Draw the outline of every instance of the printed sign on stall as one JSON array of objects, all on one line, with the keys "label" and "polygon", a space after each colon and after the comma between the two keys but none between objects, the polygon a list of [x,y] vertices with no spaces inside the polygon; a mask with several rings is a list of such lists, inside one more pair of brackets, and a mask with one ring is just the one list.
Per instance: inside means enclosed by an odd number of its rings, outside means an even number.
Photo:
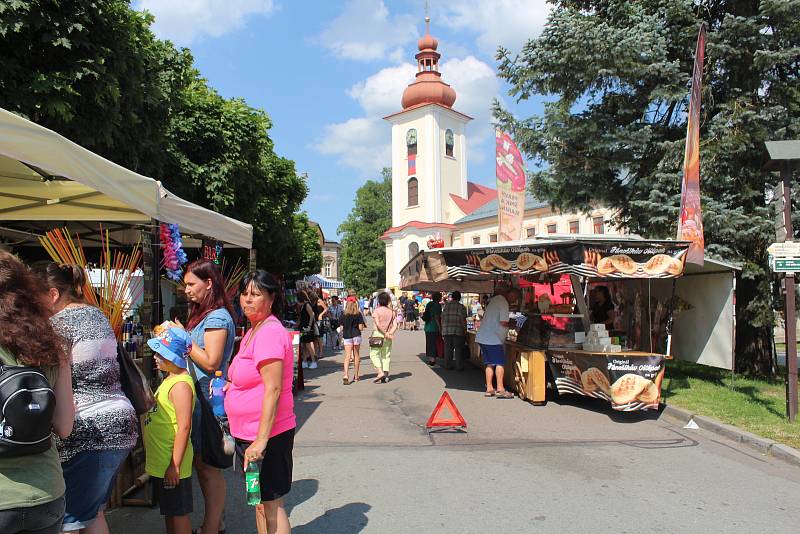
[{"label": "printed sign on stall", "polygon": [[611,403],[613,409],[623,411],[633,411],[658,409],[664,370],[664,355],[631,356],[624,353],[613,353],[605,354],[564,351],[550,351],[549,356],[550,367],[559,394],[575,394],[602,399]]},{"label": "printed sign on stall", "polygon": [[668,278],[680,276],[683,272],[688,243],[642,241],[634,244],[627,242],[560,243],[506,247],[491,247],[480,249],[442,250],[449,276],[454,277],[487,274],[572,274],[594,278]]}]

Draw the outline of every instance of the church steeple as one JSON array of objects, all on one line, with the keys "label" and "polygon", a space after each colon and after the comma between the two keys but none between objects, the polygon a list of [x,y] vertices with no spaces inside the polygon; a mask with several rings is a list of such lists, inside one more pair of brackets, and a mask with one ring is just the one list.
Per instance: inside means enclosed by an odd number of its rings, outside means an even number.
[{"label": "church steeple", "polygon": [[431,103],[439,104],[451,108],[456,99],[456,93],[454,89],[442,81],[439,69],[439,61],[441,54],[437,52],[438,40],[430,35],[430,18],[426,16],[426,33],[418,42],[419,51],[415,56],[418,63],[418,72],[416,76],[416,80],[405,89],[401,102],[404,110],[417,105]]}]

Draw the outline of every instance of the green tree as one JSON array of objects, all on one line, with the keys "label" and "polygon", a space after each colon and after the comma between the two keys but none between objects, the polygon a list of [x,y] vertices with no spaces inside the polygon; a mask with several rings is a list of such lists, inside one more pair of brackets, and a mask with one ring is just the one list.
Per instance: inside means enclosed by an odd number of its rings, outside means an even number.
[{"label": "green tree", "polygon": [[194,74],[192,57],[188,50],[177,50],[171,43],[156,39],[149,27],[153,20],[152,15],[132,10],[127,0],[98,0],[91,2],[75,0],[0,1],[0,59],[3,65],[3,75],[0,79],[0,106],[54,130],[87,148],[132,170],[151,176],[159,176],[166,159],[163,146],[169,116],[183,88],[187,86]]},{"label": "green tree", "polygon": [[0,1],[0,60],[4,66],[0,84],[0,105],[58,132],[81,145],[121,165],[164,182],[169,189],[188,200],[253,225],[259,265],[279,274],[304,273],[322,259],[306,241],[306,224],[297,212],[308,191],[306,181],[296,174],[293,162],[277,155],[269,135],[271,121],[265,112],[250,107],[242,99],[223,99],[199,75],[190,52],[156,38],[150,29],[153,16],[131,9],[129,0],[98,0],[91,2],[71,0]]},{"label": "green tree", "polygon": [[[305,237],[307,224],[297,211],[309,191],[305,179],[296,173],[294,162],[275,155],[273,143],[268,134],[272,124],[266,113],[248,106],[242,99],[225,99],[208,86],[204,80],[197,77],[181,95],[180,104],[170,118],[166,147],[170,159],[166,166],[163,180],[169,189],[188,200],[254,225],[254,248],[258,249],[258,265],[273,272],[287,275],[303,273],[317,263],[321,263],[321,253],[309,248]],[[302,251],[312,255],[304,258]]]},{"label": "green tree", "polygon": [[565,211],[584,210],[599,203],[619,210],[618,223],[635,233],[651,237],[669,238],[676,235],[686,123],[687,98],[696,38],[701,21],[709,27],[701,116],[701,183],[707,254],[742,263],[743,271],[737,289],[736,368],[755,375],[770,373],[770,344],[773,319],[769,295],[771,276],[766,267],[766,249],[772,238],[771,217],[765,193],[778,178],[764,171],[764,141],[800,137],[800,25],[798,0],[724,0],[695,2],[691,0],[557,0],[542,35],[529,41],[517,58],[501,48],[498,53],[500,75],[512,85],[511,94],[524,101],[536,93],[550,96],[543,114],[519,120],[495,103],[495,113],[500,123],[512,131],[522,150],[542,166],[532,174],[531,190]]},{"label": "green tree", "polygon": [[354,207],[344,222],[339,226],[338,231],[342,236],[341,265],[342,277],[347,287],[355,290],[360,294],[370,293],[376,289],[384,287],[386,283],[385,276],[385,245],[379,238],[391,225],[392,188],[391,183],[391,170],[385,167],[382,172],[382,179],[378,181],[369,180],[357,190]]}]

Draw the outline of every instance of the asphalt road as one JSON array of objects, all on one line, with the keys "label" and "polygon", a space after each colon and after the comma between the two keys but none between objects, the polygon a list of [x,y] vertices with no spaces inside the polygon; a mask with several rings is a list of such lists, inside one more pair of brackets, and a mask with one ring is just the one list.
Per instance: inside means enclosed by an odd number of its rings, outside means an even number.
[{"label": "asphalt road", "polygon": [[[377,385],[368,380],[375,375],[362,346],[364,381],[347,386],[341,384],[341,355],[327,356],[317,370],[307,372],[307,387],[295,404],[299,422],[294,454],[294,487],[287,500],[294,533],[310,534],[414,532],[418,533],[551,532],[798,532],[800,470],[702,430],[686,430],[658,414],[618,414],[599,402],[570,397],[539,408],[518,400],[484,399],[481,370],[470,368],[464,372],[430,369],[419,356],[425,346],[422,332],[401,332],[395,343],[391,382]],[[428,434],[423,426],[443,390],[449,391],[468,423],[468,431]],[[112,532],[142,534],[163,531],[157,509],[125,508],[108,513]],[[227,533],[255,533],[252,510],[246,506],[239,474],[228,472]],[[200,523],[202,504],[196,487],[195,525]]]}]

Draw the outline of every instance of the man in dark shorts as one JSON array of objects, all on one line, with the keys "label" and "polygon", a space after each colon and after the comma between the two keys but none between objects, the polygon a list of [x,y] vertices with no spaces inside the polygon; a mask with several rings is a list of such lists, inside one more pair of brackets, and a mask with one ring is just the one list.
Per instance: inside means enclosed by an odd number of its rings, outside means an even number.
[{"label": "man in dark shorts", "polygon": [[408,329],[414,330],[418,330],[417,323],[417,313],[415,300],[411,298],[407,298],[404,303],[403,308],[405,316],[405,323]]},{"label": "man in dark shorts", "polygon": [[[504,368],[506,364],[504,346],[508,329],[510,325],[509,316],[510,306],[518,302],[521,297],[520,289],[502,285],[497,287],[495,296],[487,303],[479,331],[476,336],[476,342],[480,345],[485,367],[486,389],[485,396],[505,399],[514,397],[504,386]],[[493,380],[496,376],[496,391],[493,386]]]}]

